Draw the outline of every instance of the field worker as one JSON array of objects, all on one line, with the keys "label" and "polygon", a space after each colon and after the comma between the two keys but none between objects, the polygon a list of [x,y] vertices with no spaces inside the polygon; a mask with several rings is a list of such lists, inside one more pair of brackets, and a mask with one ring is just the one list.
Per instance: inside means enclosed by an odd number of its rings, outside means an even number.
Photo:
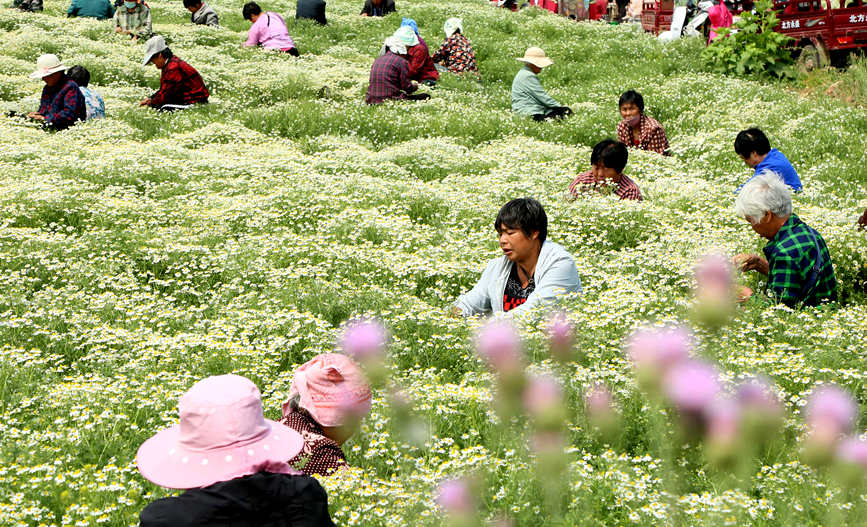
[{"label": "field worker", "polygon": [[542,69],[553,64],[552,60],[546,56],[543,50],[537,47],[531,47],[526,50],[524,57],[515,59],[526,65],[517,73],[513,81],[511,91],[512,111],[520,115],[531,117],[537,121],[561,118],[572,113],[571,109],[562,105],[546,93],[537,76]]},{"label": "field worker", "polygon": [[[833,266],[828,249],[821,235],[801,221],[792,211],[791,189],[776,173],[765,172],[753,178],[745,184],[736,198],[735,209],[737,215],[746,219],[757,234],[769,240],[763,251],[764,257],[753,254],[739,254],[734,259],[736,266],[743,271],[756,271],[767,276],[767,295],[772,301],[785,304],[790,307],[818,305],[837,301],[837,286]],[[754,294],[749,288],[741,287],[740,301],[747,301]]]},{"label": "field worker", "polygon": [[[430,86],[434,86],[439,78],[439,74],[430,56],[427,44],[419,34],[417,24],[413,19],[403,18],[401,26],[394,35],[407,43],[409,70],[410,79]],[[409,44],[410,38],[414,38],[416,44]]]},{"label": "field worker", "polygon": [[211,6],[201,0],[183,0],[183,5],[191,14],[191,23],[199,25],[206,25],[215,27],[219,27],[219,18],[217,14]]},{"label": "field worker", "polygon": [[490,261],[472,290],[458,298],[452,309],[453,313],[465,316],[501,312],[516,314],[524,313],[533,307],[553,303],[557,296],[564,293],[581,291],[581,284],[573,258],[562,246],[547,240],[547,216],[541,204],[533,198],[519,198],[509,202],[501,208],[494,223],[503,256]]},{"label": "field worker", "polygon": [[179,423],[154,435],[141,445],[136,456],[137,467],[144,478],[161,487],[186,490],[181,495],[155,500],[140,512],[140,527],[173,527],[218,526],[254,527],[334,526],[328,512],[326,492],[316,480],[291,468],[287,461],[301,452],[305,441],[298,432],[279,423],[264,419],[260,391],[249,379],[235,375],[221,375],[206,378],[194,384],[180,399],[178,405]]},{"label": "field worker", "polygon": [[115,9],[110,0],[72,0],[67,12],[67,17],[86,17],[95,18],[98,20],[106,20],[114,17]]},{"label": "field worker", "polygon": [[395,3],[394,0],[366,0],[360,15],[363,17],[382,17],[396,11]]},{"label": "field worker", "polygon": [[208,102],[209,93],[197,71],[184,61],[175,56],[167,46],[163,37],[158,35],[151,38],[147,42],[142,64],[147,65],[150,61],[161,71],[160,84],[160,89],[150,97],[140,102],[141,106],[148,106],[165,111],[179,110],[188,108],[194,104]]},{"label": "field worker", "polygon": [[867,210],[866,208],[864,214],[860,217],[858,221],[858,225],[862,228],[867,228]]},{"label": "field worker", "polygon": [[590,4],[589,9],[589,20],[602,20],[603,16],[607,13],[608,0],[595,0]]},{"label": "field worker", "polygon": [[665,131],[658,121],[648,116],[644,112],[645,107],[642,95],[634,90],[628,90],[621,95],[619,101],[619,110],[622,119],[618,125],[617,130],[618,140],[628,146],[661,154],[665,154],[669,147],[669,143]]},{"label": "field worker", "polygon": [[304,446],[298,455],[289,460],[290,465],[309,475],[316,474],[326,475],[340,468],[349,466],[340,447],[358,431],[362,420],[367,416],[371,407],[371,390],[361,369],[352,359],[343,354],[330,353],[317,356],[297,369],[291,386],[288,399],[284,402],[282,423],[301,434],[304,440]]},{"label": "field worker", "polygon": [[29,76],[33,79],[42,79],[44,83],[38,111],[26,114],[28,118],[42,122],[46,127],[57,130],[63,130],[73,125],[78,121],[86,120],[86,111],[84,98],[77,84],[64,73],[66,68],[54,54],[44,54],[37,59],[37,70]]},{"label": "field worker", "polygon": [[322,25],[327,25],[326,12],[326,4],[325,0],[297,0],[296,11],[296,19],[311,19]]},{"label": "field worker", "polygon": [[22,11],[29,12],[39,12],[43,11],[43,0],[13,0],[11,7]]},{"label": "field worker", "polygon": [[708,19],[710,22],[710,30],[707,45],[721,36],[715,31],[720,28],[730,28],[733,23],[733,18],[724,1],[719,1],[719,3],[711,7],[708,11]]},{"label": "field worker", "polygon": [[299,53],[282,17],[274,12],[267,12],[263,13],[259,5],[254,2],[249,2],[243,6],[242,14],[244,19],[252,23],[244,46],[253,47],[260,45],[267,50],[274,50],[284,52],[297,57]]},{"label": "field worker", "polygon": [[[735,140],[734,147],[736,152],[749,167],[754,169],[754,177],[766,171],[774,172],[783,178],[784,182],[797,192],[802,190],[802,183],[796,171],[785,155],[778,150],[770,147],[769,141],[765,134],[758,128],[750,128],[739,133]],[[744,185],[742,185],[736,190],[740,191]]]},{"label": "field worker", "polygon": [[470,40],[464,35],[462,18],[449,18],[444,24],[445,40],[439,49],[433,54],[432,60],[439,71],[448,71],[452,73],[459,74],[466,72],[478,73],[476,58]]},{"label": "field worker", "polygon": [[634,181],[623,174],[628,158],[628,151],[625,145],[621,142],[610,139],[605,139],[594,146],[591,155],[591,170],[578,175],[569,187],[570,197],[577,198],[581,192],[592,190],[603,192],[610,190],[622,200],[631,200],[642,201],[642,194]]},{"label": "field worker", "polygon": [[124,0],[123,5],[116,10],[114,15],[115,27],[116,32],[130,35],[131,39],[136,40],[140,38],[148,38],[152,32],[151,14],[148,6],[141,0]]},{"label": "field worker", "polygon": [[105,107],[103,98],[100,94],[88,88],[90,78],[90,74],[88,70],[82,66],[77,65],[70,68],[67,72],[67,76],[77,84],[84,99],[86,110],[86,118],[87,120],[105,117]]},{"label": "field worker", "polygon": [[429,94],[412,95],[419,87],[409,79],[409,70],[407,50],[405,43],[395,36],[391,36],[386,39],[379,56],[372,65],[366,97],[366,104],[378,104],[390,99],[403,99],[418,100],[429,99]]}]

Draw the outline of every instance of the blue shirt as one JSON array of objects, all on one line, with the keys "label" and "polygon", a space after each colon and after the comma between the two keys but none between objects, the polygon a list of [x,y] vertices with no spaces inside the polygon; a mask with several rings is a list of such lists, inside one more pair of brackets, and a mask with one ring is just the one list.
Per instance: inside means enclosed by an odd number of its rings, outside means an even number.
[{"label": "blue shirt", "polygon": [[[797,192],[802,190],[802,184],[797,173],[792,165],[783,153],[773,147],[767,154],[763,161],[756,165],[754,175],[750,180],[756,176],[767,171],[771,171],[779,174],[787,185]],[[737,190],[739,192],[744,185],[742,184]]]}]

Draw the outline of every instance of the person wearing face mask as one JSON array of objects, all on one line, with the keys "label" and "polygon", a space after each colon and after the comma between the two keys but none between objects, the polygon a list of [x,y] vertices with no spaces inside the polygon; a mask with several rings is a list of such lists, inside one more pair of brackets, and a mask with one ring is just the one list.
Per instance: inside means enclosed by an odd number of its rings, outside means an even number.
[{"label": "person wearing face mask", "polygon": [[151,13],[148,6],[141,0],[125,0],[122,5],[116,10],[114,15],[115,27],[116,32],[130,35],[130,39],[137,40],[140,38],[148,38],[152,31]]},{"label": "person wearing face mask", "polygon": [[669,145],[665,131],[658,121],[644,114],[644,101],[642,95],[634,90],[629,90],[622,94],[619,100],[619,108],[622,119],[617,128],[618,139],[628,147],[633,147],[666,155]]},{"label": "person wearing face mask", "polygon": [[560,294],[581,291],[581,282],[572,256],[561,246],[547,239],[548,222],[544,208],[537,200],[530,198],[519,198],[509,202],[501,208],[494,223],[503,255],[489,262],[476,285],[469,292],[460,296],[452,307],[452,314],[456,316],[468,316],[504,312],[514,315],[526,314],[535,307],[552,305]]},{"label": "person wearing face mask", "polygon": [[591,155],[591,170],[578,175],[569,186],[569,193],[571,198],[577,198],[582,192],[589,191],[605,192],[610,190],[622,200],[629,200],[642,201],[642,196],[639,188],[633,180],[623,174],[628,158],[628,150],[622,142],[606,139],[594,146]]}]

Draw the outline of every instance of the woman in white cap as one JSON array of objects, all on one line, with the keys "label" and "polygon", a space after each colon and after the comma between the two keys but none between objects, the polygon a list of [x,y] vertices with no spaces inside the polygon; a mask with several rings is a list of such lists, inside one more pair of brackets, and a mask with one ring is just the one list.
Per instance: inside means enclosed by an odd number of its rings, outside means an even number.
[{"label": "woman in white cap", "polygon": [[221,375],[200,380],[181,397],[178,406],[180,423],[158,433],[143,443],[137,453],[137,466],[143,477],[160,486],[187,491],[177,496],[157,500],[143,509],[140,515],[140,527],[232,526],[237,527],[334,527],[328,512],[326,493],[317,481],[292,469],[286,461],[301,451],[304,442],[300,434],[284,425],[264,419],[260,391],[249,379],[235,375]]},{"label": "woman in white cap", "polygon": [[79,121],[86,120],[86,109],[84,97],[80,91],[78,85],[65,74],[66,67],[62,64],[56,55],[50,54],[44,54],[38,58],[36,71],[29,76],[34,79],[41,78],[45,84],[42,93],[38,111],[27,114],[29,118],[43,122],[46,126],[58,130],[66,129]]},{"label": "woman in white cap", "polygon": [[542,69],[553,64],[552,60],[546,56],[543,50],[537,47],[531,47],[526,50],[524,57],[515,59],[525,64],[514,78],[511,90],[512,111],[517,114],[530,117],[538,121],[566,116],[572,113],[571,109],[562,105],[546,93],[537,76]]},{"label": "woman in white cap", "polygon": [[148,98],[139,103],[143,106],[148,106],[164,111],[170,111],[186,109],[195,104],[208,102],[209,93],[199,73],[190,65],[173,54],[162,36],[158,35],[147,40],[142,66],[152,62],[155,67],[161,71],[160,82],[160,89]]},{"label": "woman in white cap", "polygon": [[439,49],[434,53],[432,60],[441,71],[448,71],[452,73],[459,74],[466,72],[479,73],[474,52],[470,40],[463,33],[462,18],[449,18],[444,25],[446,39]]}]

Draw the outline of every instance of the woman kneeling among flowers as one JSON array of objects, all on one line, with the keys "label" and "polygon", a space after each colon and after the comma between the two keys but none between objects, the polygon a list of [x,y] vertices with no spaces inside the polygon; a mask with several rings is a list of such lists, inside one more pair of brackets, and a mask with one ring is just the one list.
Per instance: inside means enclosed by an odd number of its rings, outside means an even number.
[{"label": "woman kneeling among flowers", "polygon": [[340,446],[356,433],[363,418],[369,413],[371,405],[371,390],[360,367],[351,358],[340,354],[330,353],[319,355],[299,367],[295,374],[288,399],[283,405],[283,424],[300,433],[304,440],[302,451],[288,462],[306,474],[327,474],[348,465]]}]

